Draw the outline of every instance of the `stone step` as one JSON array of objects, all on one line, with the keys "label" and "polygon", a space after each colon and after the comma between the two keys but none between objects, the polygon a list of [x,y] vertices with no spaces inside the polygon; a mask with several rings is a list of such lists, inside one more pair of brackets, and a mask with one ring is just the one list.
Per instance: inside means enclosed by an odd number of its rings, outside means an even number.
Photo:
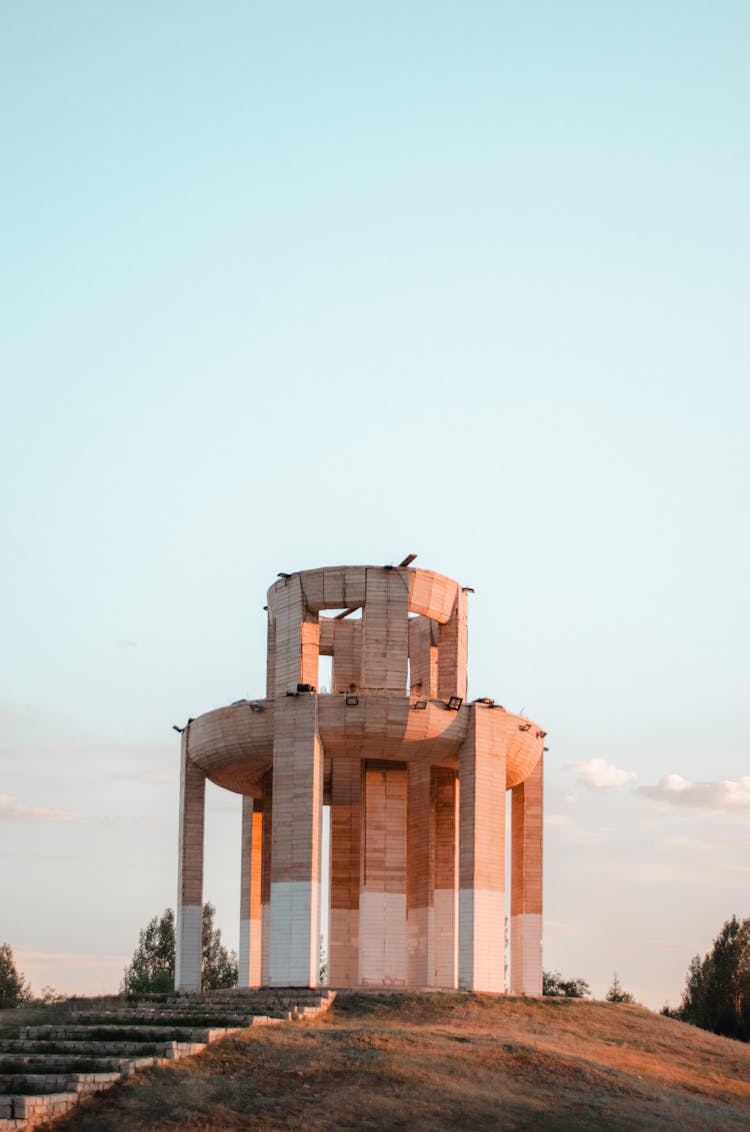
[{"label": "stone step", "polygon": [[[0,1083],[6,1077],[15,1073],[29,1074],[46,1073],[59,1074],[89,1072],[120,1072],[134,1060],[120,1053],[108,1055],[71,1053],[43,1054],[38,1052],[28,1053],[0,1053]],[[155,1054],[142,1056],[137,1060],[153,1060]]]},{"label": "stone step", "polygon": [[0,1059],[7,1057],[16,1057],[37,1056],[43,1059],[50,1057],[86,1056],[103,1057],[113,1056],[134,1057],[161,1055],[163,1049],[170,1042],[103,1042],[70,1040],[64,1041],[54,1041],[6,1039],[0,1041]]},{"label": "stone step", "polygon": [[156,1006],[181,1007],[188,1003],[208,1003],[215,1005],[222,1003],[229,1003],[246,1008],[246,1003],[253,1008],[261,1009],[272,1003],[282,1009],[292,1009],[296,1006],[311,1005],[320,1005],[332,1000],[333,992],[311,991],[307,993],[297,994],[286,992],[264,992],[263,994],[249,993],[236,988],[230,991],[218,992],[186,992],[171,998],[165,1002],[157,1003],[142,1002],[131,1004],[144,1007]]},{"label": "stone step", "polygon": [[94,1015],[98,1017],[144,1015],[159,1017],[177,1013],[182,1014],[199,1012],[210,1013],[227,1013],[248,1015],[277,1013],[283,1015],[293,1011],[308,1008],[320,1009],[329,1005],[329,999],[317,997],[297,1000],[287,999],[266,999],[262,1001],[247,999],[223,999],[217,1002],[204,998],[186,999],[170,1003],[135,1003],[126,1007],[104,1011],[73,1011],[70,1016],[71,1020],[79,1021]]},{"label": "stone step", "polygon": [[57,1117],[77,1103],[79,1098],[108,1087],[143,1067],[161,1064],[200,1052],[211,1042],[250,1027],[277,1023],[288,1018],[311,1018],[328,1009],[336,993],[316,990],[298,992],[282,988],[260,991],[236,988],[224,991],[158,996],[148,1000],[135,1000],[121,1009],[78,1011],[62,1023],[20,1027],[17,1036],[0,1040],[0,1132],[27,1132],[37,1125]]},{"label": "stone step", "polygon": [[61,1116],[78,1102],[79,1094],[74,1092],[32,1096],[0,1096],[0,1132],[23,1132],[46,1120]]},{"label": "stone step", "polygon": [[68,1025],[81,1026],[102,1026],[119,1027],[162,1026],[200,1028],[216,1028],[239,1027],[252,1024],[253,1018],[269,1016],[264,1014],[250,1014],[243,1012],[226,1012],[189,1011],[158,1014],[151,1014],[139,1012],[130,1012],[114,1013],[103,1015],[89,1014],[74,1016]]},{"label": "stone step", "polygon": [[112,1084],[123,1076],[122,1072],[109,1072],[100,1073],[40,1073],[32,1074],[28,1073],[10,1074],[6,1076],[0,1076],[0,1094],[14,1096],[19,1094],[40,1095],[63,1092],[70,1093],[86,1093],[97,1090]]},{"label": "stone step", "polygon": [[[122,1025],[118,1026],[108,1023],[100,1026],[93,1025],[81,1026],[54,1026],[24,1027],[19,1036],[21,1040],[42,1040],[49,1041],[72,1040],[87,1041],[160,1042],[209,1042],[217,1040],[246,1027],[221,1027],[155,1026],[151,1025],[135,1026]],[[253,1024],[258,1024],[256,1019]]]},{"label": "stone step", "polygon": [[0,1043],[0,1057],[37,1055],[41,1058],[52,1057],[82,1056],[86,1055],[100,1057],[112,1056],[137,1057],[160,1054],[168,1042],[104,1042],[71,1040],[61,1041],[28,1040],[16,1039],[2,1039]]}]

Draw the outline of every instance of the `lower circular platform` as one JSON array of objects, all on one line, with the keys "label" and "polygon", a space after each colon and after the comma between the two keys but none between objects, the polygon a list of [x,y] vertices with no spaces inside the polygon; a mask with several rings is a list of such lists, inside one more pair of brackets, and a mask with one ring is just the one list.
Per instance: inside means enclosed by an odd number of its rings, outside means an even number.
[{"label": "lower circular platform", "polygon": [[[538,726],[522,717],[482,703],[463,704],[458,711],[448,709],[442,700],[425,701],[395,694],[368,694],[359,692],[355,695],[299,693],[314,696],[317,701],[318,730],[326,758],[371,759],[454,767],[458,769],[458,755],[477,711],[483,713],[488,727],[488,743],[497,756],[506,758],[507,789],[521,784],[533,770],[543,750],[544,734]],[[276,700],[241,701],[203,714],[191,722],[187,738],[189,757],[215,785],[243,795],[259,797],[263,775],[272,768]]]}]

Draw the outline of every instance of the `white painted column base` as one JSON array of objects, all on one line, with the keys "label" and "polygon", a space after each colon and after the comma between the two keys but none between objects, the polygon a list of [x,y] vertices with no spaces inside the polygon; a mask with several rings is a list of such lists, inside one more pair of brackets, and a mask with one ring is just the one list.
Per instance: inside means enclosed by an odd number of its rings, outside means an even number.
[{"label": "white painted column base", "polygon": [[251,985],[250,980],[250,919],[240,919],[239,934],[238,965],[239,970],[238,985],[241,987],[248,987]]},{"label": "white painted column base", "polygon": [[458,985],[457,946],[457,894],[455,889],[435,889],[434,894],[434,905],[431,913],[433,924],[431,932],[433,943],[433,965],[430,969],[433,973],[430,985],[445,989],[455,989]]},{"label": "white painted column base", "polygon": [[270,955],[269,983],[273,986],[288,986],[313,987],[319,983],[319,928],[320,884],[306,881],[283,881],[271,883],[270,934],[269,947]]},{"label": "white painted column base", "polygon": [[505,903],[504,892],[500,890],[463,889],[459,893],[459,986],[461,990],[501,993],[505,991],[504,974],[504,949]]},{"label": "white painted column base", "polygon": [[270,952],[271,924],[270,904],[262,904],[261,929],[261,985],[266,986],[270,985]]},{"label": "white painted column base", "polygon": [[406,928],[406,893],[373,892],[364,890],[360,895],[360,980],[361,985],[386,986],[405,986],[407,979]]},{"label": "white painted column base", "polygon": [[542,916],[538,914],[525,913],[511,916],[510,946],[511,950],[510,971],[510,993],[517,994],[541,995],[543,975],[542,970]]},{"label": "white painted column base", "polygon": [[201,905],[178,905],[176,923],[176,957],[175,986],[177,990],[201,990],[202,946],[202,920],[203,910]]},{"label": "white painted column base", "polygon": [[328,981],[330,985],[338,987],[357,986],[359,975],[358,971],[359,909],[332,908],[330,908],[328,958]]},{"label": "white painted column base", "polygon": [[408,977],[409,986],[424,987],[432,984],[434,965],[434,913],[432,907],[415,907],[408,909],[407,918]]}]

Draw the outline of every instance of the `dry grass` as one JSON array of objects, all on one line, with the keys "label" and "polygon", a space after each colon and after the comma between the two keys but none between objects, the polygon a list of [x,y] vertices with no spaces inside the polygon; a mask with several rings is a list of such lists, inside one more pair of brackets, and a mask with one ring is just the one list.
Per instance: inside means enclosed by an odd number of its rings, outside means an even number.
[{"label": "dry grass", "polygon": [[69,1132],[129,1132],[176,1129],[210,1132],[222,1130],[497,1129],[746,1129],[750,1126],[750,1046],[705,1033],[635,1006],[565,1000],[439,994],[346,994],[340,995],[329,1015],[314,1022],[291,1023],[245,1033],[216,1044],[197,1058],[146,1073],[79,1107],[54,1127]]}]

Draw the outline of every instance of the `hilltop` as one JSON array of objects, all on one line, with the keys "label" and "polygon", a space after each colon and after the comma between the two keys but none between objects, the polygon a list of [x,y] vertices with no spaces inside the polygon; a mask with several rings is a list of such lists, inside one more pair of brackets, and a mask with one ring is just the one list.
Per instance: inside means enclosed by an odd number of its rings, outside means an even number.
[{"label": "hilltop", "polygon": [[252,1129],[472,1129],[744,1129],[750,1126],[750,1045],[723,1039],[633,1005],[567,1000],[442,993],[405,994],[341,992],[326,1016],[238,1034],[175,1066],[150,1070],[83,1104],[53,1126],[61,1132],[125,1132],[177,1129],[211,1132]]}]

